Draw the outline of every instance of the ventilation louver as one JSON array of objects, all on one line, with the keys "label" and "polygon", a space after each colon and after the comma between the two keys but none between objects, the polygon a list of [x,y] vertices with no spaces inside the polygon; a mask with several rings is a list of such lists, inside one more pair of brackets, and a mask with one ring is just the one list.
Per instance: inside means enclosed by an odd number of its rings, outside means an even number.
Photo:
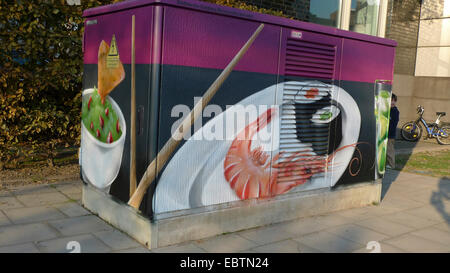
[{"label": "ventilation louver", "polygon": [[331,92],[329,84],[333,83],[336,52],[335,46],[315,43],[288,38],[285,63],[285,82],[283,92],[283,97],[280,133],[280,150],[281,154],[277,182],[292,182],[304,179],[308,180],[312,175],[316,177],[324,175],[329,148],[330,123],[323,119],[331,109]]}]

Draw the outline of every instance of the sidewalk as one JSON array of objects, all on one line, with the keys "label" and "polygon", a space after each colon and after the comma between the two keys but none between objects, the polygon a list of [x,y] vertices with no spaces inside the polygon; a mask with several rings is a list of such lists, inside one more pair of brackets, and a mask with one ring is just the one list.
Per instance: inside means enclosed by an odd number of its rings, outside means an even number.
[{"label": "sidewalk", "polygon": [[66,248],[68,242],[75,241],[80,243],[82,252],[371,252],[366,248],[367,242],[374,241],[380,242],[381,252],[450,252],[450,179],[436,178],[395,171],[388,171],[383,181],[383,199],[380,205],[341,211],[315,217],[305,218],[264,227],[218,236],[212,238],[156,249],[149,251],[132,239],[101,220],[84,209],[80,206],[81,192],[81,181],[75,181],[50,185],[30,186],[0,192],[0,252],[70,252]]}]

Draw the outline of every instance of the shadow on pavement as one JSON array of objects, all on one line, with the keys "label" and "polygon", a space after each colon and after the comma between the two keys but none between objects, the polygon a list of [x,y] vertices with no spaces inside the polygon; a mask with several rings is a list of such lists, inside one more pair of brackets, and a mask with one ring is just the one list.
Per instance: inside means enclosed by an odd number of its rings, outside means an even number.
[{"label": "shadow on pavement", "polygon": [[389,172],[389,170],[386,171],[384,176],[382,180],[382,185],[381,200],[382,202],[391,185],[395,181],[402,170],[404,165],[399,165],[398,163],[400,158],[405,164],[409,159],[413,153],[414,149],[418,144],[420,142],[411,142],[405,141],[401,139],[396,139],[394,146],[396,153],[396,165],[394,170],[399,172]]},{"label": "shadow on pavement", "polygon": [[438,191],[432,193],[430,200],[430,202],[432,205],[442,217],[450,228],[450,213],[446,211],[444,202],[449,202],[450,200],[450,177],[443,177],[439,182],[438,187]]}]

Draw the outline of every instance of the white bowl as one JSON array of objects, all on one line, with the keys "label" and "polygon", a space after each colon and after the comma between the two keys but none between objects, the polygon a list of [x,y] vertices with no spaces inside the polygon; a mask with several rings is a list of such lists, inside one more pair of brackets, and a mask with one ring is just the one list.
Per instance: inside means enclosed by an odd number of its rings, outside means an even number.
[{"label": "white bowl", "polygon": [[[81,142],[80,159],[83,178],[96,187],[103,190],[108,189],[117,176],[121,166],[122,157],[126,134],[126,126],[124,117],[117,103],[108,95],[108,99],[111,104],[113,109],[117,114],[122,133],[119,139],[110,144],[101,142],[90,133],[81,120]],[[83,98],[91,93],[95,90],[91,88],[83,91]]]}]

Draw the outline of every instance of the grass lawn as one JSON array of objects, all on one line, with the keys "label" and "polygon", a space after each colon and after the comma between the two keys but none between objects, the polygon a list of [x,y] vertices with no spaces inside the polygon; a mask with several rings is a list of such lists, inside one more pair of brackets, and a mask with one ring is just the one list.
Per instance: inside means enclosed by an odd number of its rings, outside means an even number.
[{"label": "grass lawn", "polygon": [[450,150],[443,150],[445,151],[427,152],[423,152],[410,155],[396,155],[396,170],[398,170],[423,174],[439,177],[445,176],[450,177]]}]

